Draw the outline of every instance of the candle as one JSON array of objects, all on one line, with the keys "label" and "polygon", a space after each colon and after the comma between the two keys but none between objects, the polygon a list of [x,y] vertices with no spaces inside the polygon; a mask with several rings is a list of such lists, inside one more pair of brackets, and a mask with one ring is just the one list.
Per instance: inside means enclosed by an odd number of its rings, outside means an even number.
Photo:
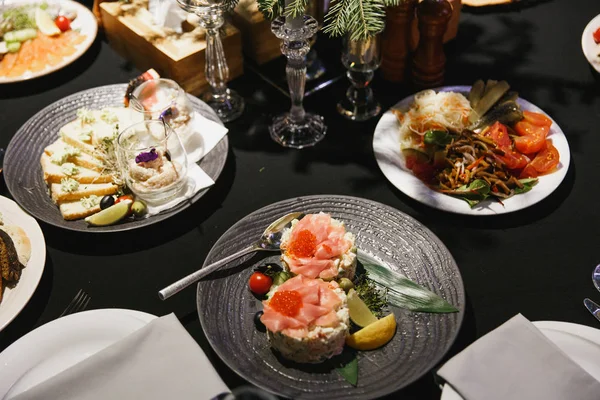
[{"label": "candle", "polygon": [[[291,18],[293,17],[286,17],[286,21],[285,24],[287,29],[292,29],[296,30],[301,29],[304,25],[303,19],[303,15],[298,15],[298,16]],[[285,9],[286,11],[288,7],[292,2],[293,4],[293,0],[285,0]]]}]

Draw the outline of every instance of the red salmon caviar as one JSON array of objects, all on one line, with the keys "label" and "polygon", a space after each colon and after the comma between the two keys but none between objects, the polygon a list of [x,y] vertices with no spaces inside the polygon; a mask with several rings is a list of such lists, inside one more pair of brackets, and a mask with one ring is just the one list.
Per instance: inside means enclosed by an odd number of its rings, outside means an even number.
[{"label": "red salmon caviar", "polygon": [[300,293],[296,291],[287,291],[277,291],[273,296],[269,302],[269,306],[275,311],[289,317],[293,317],[297,315],[302,307],[302,297]]},{"label": "red salmon caviar", "polygon": [[288,250],[287,249],[288,254],[298,257],[312,257],[316,250],[316,237],[308,230],[303,230],[297,233],[297,237],[290,244]]}]

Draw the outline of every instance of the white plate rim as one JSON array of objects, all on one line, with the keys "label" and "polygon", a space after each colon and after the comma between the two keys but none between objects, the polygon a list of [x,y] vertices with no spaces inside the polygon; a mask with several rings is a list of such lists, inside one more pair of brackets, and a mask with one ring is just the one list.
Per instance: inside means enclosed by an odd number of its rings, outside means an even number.
[{"label": "white plate rim", "polygon": [[[91,46],[94,42],[98,31],[98,26],[96,18],[90,10],[82,4],[71,0],[45,0],[50,3],[59,3],[65,7],[72,9],[77,12],[77,17],[74,21],[75,29],[80,28],[86,38],[83,42],[76,46],[77,51],[70,56],[66,57],[59,63],[51,67],[47,67],[40,71],[33,73],[28,71],[24,74],[16,77],[8,77],[0,76],[0,84],[12,83],[25,81],[44,76],[57,71],[69,65],[81,57]],[[4,6],[32,4],[37,2],[30,0],[6,0]],[[78,22],[79,18],[83,19]]]},{"label": "white plate rim", "polygon": [[[397,119],[391,110],[412,103],[415,93],[404,98],[382,115],[375,129],[373,137],[373,149],[377,164],[388,181],[404,194],[421,203],[440,210],[458,214],[479,216],[504,214],[517,211],[531,206],[539,202],[551,194],[564,180],[570,164],[570,150],[566,137],[558,124],[545,112],[535,105],[522,98],[518,99],[519,104],[529,110],[542,113],[549,117],[553,123],[548,137],[559,152],[560,156],[559,169],[550,174],[541,176],[537,185],[530,192],[512,197],[502,204],[488,200],[471,209],[465,201],[435,191],[429,188],[410,171],[406,170],[401,153]],[[445,86],[432,90],[442,91],[469,92],[470,86]]]},{"label": "white plate rim", "polygon": [[[547,320],[543,321],[534,321],[533,323],[542,333],[547,330],[551,331],[555,331],[576,336],[587,341],[592,342],[600,346],[600,329],[593,328],[586,325],[560,321],[550,321]],[[444,383],[442,390],[440,400],[465,400],[450,386]]]},{"label": "white plate rim", "polygon": [[[26,266],[22,271],[21,278],[14,288],[4,288],[3,300],[0,303],[0,331],[2,331],[23,309],[32,297],[38,286],[44,271],[46,258],[46,248],[44,236],[40,227],[36,220],[28,214],[14,201],[0,195],[0,212],[3,215],[4,223],[10,222],[10,225],[18,225],[24,230],[31,243],[31,256]],[[14,303],[10,302],[13,297]]]},{"label": "white plate rim", "polygon": [[[600,58],[598,55],[600,52],[600,44],[597,44],[594,42],[592,34],[596,29],[600,28],[600,13],[590,21],[586,26],[583,31],[581,41],[582,51],[587,60],[590,64],[596,71],[600,73]],[[593,48],[596,51],[592,51]]]},{"label": "white plate rim", "polygon": [[[113,309],[99,309],[84,311],[53,320],[31,331],[17,340],[4,350],[0,355],[0,369],[11,363],[12,359],[26,357],[22,349],[32,348],[35,346],[29,346],[41,338],[47,341],[48,333],[59,332],[63,335],[68,335],[69,331],[61,331],[60,326],[73,323],[88,327],[90,326],[86,324],[102,321],[105,318],[116,317],[127,317],[140,321],[140,329],[158,316],[136,310],[122,309],[115,308]],[[12,386],[26,375],[27,369],[12,382],[0,382],[0,398],[2,398],[10,391]]]}]

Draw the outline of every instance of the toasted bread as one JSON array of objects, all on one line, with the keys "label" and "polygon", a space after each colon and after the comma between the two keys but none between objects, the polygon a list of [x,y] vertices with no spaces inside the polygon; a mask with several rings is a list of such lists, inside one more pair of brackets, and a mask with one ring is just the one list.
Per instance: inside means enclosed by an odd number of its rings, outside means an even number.
[{"label": "toasted bread", "polygon": [[53,183],[50,185],[52,201],[58,204],[62,204],[62,203],[76,200],[93,195],[100,196],[116,194],[118,186],[111,183],[91,184],[80,184],[78,188],[72,192],[64,191],[61,184],[57,183]]},{"label": "toasted bread", "polygon": [[48,183],[60,183],[63,178],[71,178],[76,180],[81,183],[108,183],[112,182],[112,176],[106,174],[102,174],[97,171],[95,171],[78,165],[78,173],[71,175],[66,175],[63,171],[62,166],[52,163],[50,156],[44,153],[41,158],[41,163],[44,174],[44,180]]},{"label": "toasted bread", "polygon": [[[77,156],[70,157],[68,161],[72,162],[77,165],[85,168],[100,172],[104,170],[105,167],[102,161],[86,153],[82,153]],[[68,145],[67,143],[60,139],[45,148],[45,154],[51,156],[56,153],[63,151]]]},{"label": "toasted bread", "polygon": [[31,244],[30,240],[23,229],[19,226],[15,225],[2,225],[0,229],[6,232],[11,238],[15,247],[18,256],[19,262],[26,267],[31,255]]},{"label": "toasted bread", "polygon": [[84,207],[80,200],[69,202],[62,203],[59,207],[62,215],[65,220],[74,220],[81,219],[94,214],[100,211],[100,207],[99,205],[89,208]]}]

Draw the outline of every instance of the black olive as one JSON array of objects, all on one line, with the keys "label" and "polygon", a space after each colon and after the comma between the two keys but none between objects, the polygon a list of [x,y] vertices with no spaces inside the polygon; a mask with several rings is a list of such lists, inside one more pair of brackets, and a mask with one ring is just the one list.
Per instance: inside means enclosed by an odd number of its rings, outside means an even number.
[{"label": "black olive", "polygon": [[109,195],[107,195],[103,197],[100,202],[100,208],[103,210],[113,205],[114,205],[115,201],[113,196]]},{"label": "black olive", "polygon": [[165,152],[165,154],[164,154],[168,161],[171,161],[171,156],[169,151],[167,149]]},{"label": "black olive", "polygon": [[265,332],[266,330],[266,328],[260,319],[262,317],[263,313],[263,311],[259,311],[255,314],[254,319],[254,323],[256,327],[257,330],[261,332]]}]

